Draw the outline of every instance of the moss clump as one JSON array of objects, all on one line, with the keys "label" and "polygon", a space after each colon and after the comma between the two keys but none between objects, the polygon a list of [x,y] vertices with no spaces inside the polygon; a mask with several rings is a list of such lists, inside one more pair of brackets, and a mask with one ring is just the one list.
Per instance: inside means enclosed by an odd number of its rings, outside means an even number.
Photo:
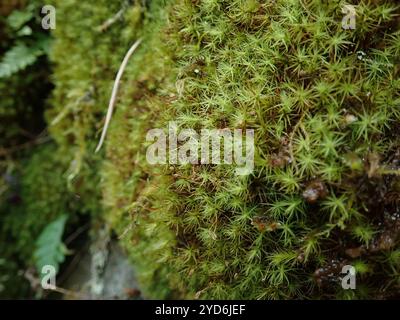
[{"label": "moss clump", "polygon": [[[271,3],[252,1],[179,1],[170,11],[170,23],[166,29],[166,43],[173,46],[171,58],[174,64],[169,72],[175,75],[180,88],[166,93],[163,85],[147,103],[150,114],[156,110],[162,114],[156,126],[166,127],[168,120],[177,120],[182,128],[254,128],[256,132],[256,169],[253,175],[245,178],[236,176],[231,168],[204,166],[166,168],[156,177],[157,172],[148,167],[143,170],[142,182],[148,185],[128,208],[134,219],[133,234],[138,240],[138,250],[168,270],[170,286],[177,288],[187,297],[222,298],[366,298],[393,297],[398,293],[397,259],[399,233],[398,210],[398,144],[399,70],[398,66],[399,34],[398,10],[394,2],[358,3],[358,25],[355,31],[342,30],[341,1],[325,4],[320,1],[278,1]],[[135,130],[136,117],[131,117],[132,129],[120,126],[139,104],[134,102],[135,108],[121,109],[114,120],[115,129],[109,140],[109,158],[119,172],[129,168],[119,160],[143,162],[125,146],[117,146],[122,135],[127,140]],[[342,290],[338,277],[343,264],[354,264],[359,271],[358,289],[350,292]],[[120,190],[136,183],[138,174],[120,175]],[[278,229],[264,227],[278,224]]]},{"label": "moss clump", "polygon": [[[0,65],[0,89],[1,93],[0,108],[1,135],[0,140],[0,298],[32,298],[34,293],[24,274],[34,265],[33,252],[37,249],[36,242],[39,236],[48,224],[61,215],[68,215],[67,233],[71,231],[81,218],[93,212],[99,213],[99,199],[90,184],[81,177],[71,179],[68,169],[73,161],[72,154],[62,151],[51,139],[47,133],[44,112],[47,107],[46,100],[52,87],[49,80],[50,67],[43,48],[50,40],[49,34],[40,27],[40,9],[43,4],[41,0],[29,1],[7,1],[0,4],[0,10],[5,16],[0,17]],[[21,57],[13,55],[14,60],[5,58],[8,51],[23,47],[26,55]],[[90,172],[86,174],[88,167],[82,167],[83,175],[96,182]],[[10,67],[11,73],[3,73],[5,64]],[[30,63],[21,63],[20,58],[25,59]],[[41,271],[37,270],[36,276]]]},{"label": "moss clump", "polygon": [[[142,269],[142,281],[152,297],[277,299],[282,298],[390,298],[398,296],[399,276],[399,178],[399,143],[398,126],[400,97],[399,60],[399,11],[395,1],[357,1],[357,26],[355,30],[343,30],[341,26],[343,1],[254,1],[244,0],[222,1],[211,0],[162,2],[152,1],[150,8],[142,8],[138,1],[126,8],[124,18],[103,31],[95,31],[120,10],[121,2],[85,1],[55,1],[60,16],[54,50],[56,91],[54,97],[55,110],[49,116],[55,116],[66,109],[64,117],[51,129],[63,151],[74,152],[76,168],[93,161],[91,168],[101,173],[106,217],[115,227],[132,256]],[[148,128],[165,127],[170,120],[177,121],[181,128],[255,128],[256,157],[254,174],[244,177],[236,176],[233,168],[225,166],[150,166],[145,159],[145,135]],[[140,35],[145,39],[127,69],[106,144],[105,162],[93,156],[100,120],[108,101],[115,73],[127,49]],[[343,291],[337,278],[344,263],[354,265],[358,271],[357,291]]]}]

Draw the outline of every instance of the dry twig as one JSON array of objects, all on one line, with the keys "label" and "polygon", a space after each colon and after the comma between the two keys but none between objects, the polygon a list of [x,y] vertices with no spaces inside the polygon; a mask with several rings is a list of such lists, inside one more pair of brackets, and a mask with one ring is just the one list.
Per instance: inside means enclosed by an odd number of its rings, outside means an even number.
[{"label": "dry twig", "polygon": [[132,55],[140,44],[142,40],[141,38],[134,43],[125,56],[125,57],[121,65],[114,83],[114,85],[106,117],[105,123],[100,140],[95,152],[97,153],[101,148],[104,142],[109,125],[112,117],[114,106],[115,104],[121,78],[129,60]]}]

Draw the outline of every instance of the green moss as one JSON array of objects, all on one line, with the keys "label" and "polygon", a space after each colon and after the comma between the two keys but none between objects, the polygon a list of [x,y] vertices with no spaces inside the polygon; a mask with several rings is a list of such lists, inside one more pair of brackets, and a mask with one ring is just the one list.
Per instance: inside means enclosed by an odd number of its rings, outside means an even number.
[{"label": "green moss", "polygon": [[[398,295],[399,276],[398,253],[399,235],[398,200],[399,141],[398,132],[400,93],[399,66],[399,11],[395,1],[358,1],[357,30],[342,30],[342,1],[216,1],[152,1],[149,8],[142,7],[138,1],[126,7],[122,18],[101,32],[99,28],[121,9],[120,1],[55,1],[59,18],[52,55],[55,66],[55,90],[52,101],[54,109],[48,113],[49,122],[59,120],[49,129],[60,146],[59,152],[72,156],[69,181],[82,178],[88,190],[102,190],[104,208],[103,215],[113,226],[139,269],[146,296],[155,297],[247,299],[310,298],[389,298]],[[251,128],[255,130],[256,157],[254,174],[244,177],[236,176],[233,168],[222,166],[150,166],[146,160],[146,133],[149,128],[166,127],[169,120],[177,121],[180,128]],[[103,155],[93,155],[116,72],[128,48],[140,36],[143,42],[126,69]],[[339,273],[335,268],[344,264],[353,264],[359,272],[358,290],[343,292],[337,277],[329,277],[330,272]]]},{"label": "green moss", "polygon": [[[29,66],[7,77],[1,77],[0,82],[1,97],[0,106],[1,135],[0,142],[0,288],[0,296],[6,298],[24,298],[33,296],[33,291],[24,275],[27,270],[31,271],[35,261],[32,255],[35,249],[35,242],[45,227],[57,217],[64,214],[68,216],[68,233],[75,227],[82,217],[90,213],[99,214],[99,194],[93,186],[98,182],[93,171],[89,171],[90,161],[81,166],[81,176],[72,176],[70,167],[74,167],[73,156],[70,152],[62,152],[62,148],[55,144],[45,129],[44,111],[48,106],[46,99],[52,87],[49,80],[50,67],[45,55],[43,55]],[[1,32],[5,33],[0,42],[0,60],[3,60],[3,54],[18,45],[34,47],[49,41],[50,37],[40,26],[40,9],[43,2],[34,0],[26,7],[16,1],[8,3],[9,7],[7,14],[22,15],[27,17],[21,25],[10,27],[9,18],[0,17]],[[19,35],[20,28],[31,28],[32,34]]]},{"label": "green moss", "polygon": [[[399,71],[396,58],[399,25],[395,14],[398,10],[393,2],[360,3],[359,27],[354,31],[341,30],[341,2],[323,4],[319,1],[278,1],[271,3],[240,1],[179,1],[171,9],[164,42],[174,64],[168,73],[173,74],[179,90],[163,83],[147,101],[148,113],[159,118],[152,127],[167,127],[167,120],[177,120],[180,127],[200,128],[224,126],[254,128],[256,132],[256,169],[252,177],[238,177],[229,168],[202,166],[152,169],[147,167],[140,147],[144,137],[136,129],[140,118],[134,116],[143,102],[132,101],[128,108],[121,106],[117,112],[107,145],[109,165],[104,173],[106,189],[117,191],[107,198],[107,204],[119,203],[133,218],[133,225],[127,224],[135,240],[132,249],[152,269],[155,262],[168,276],[169,286],[178,290],[186,297],[221,298],[320,298],[343,297],[338,271],[333,285],[323,270],[333,270],[333,263],[345,264],[365,263],[373,272],[361,275],[360,287],[347,298],[395,296],[398,284],[397,267],[391,272],[383,257],[398,246],[398,220],[389,221],[391,216],[395,219],[398,207],[389,195],[398,194],[398,175],[384,173],[387,168],[396,168],[398,142],[397,129],[399,97]],[[282,226],[274,231],[260,233],[256,223],[261,219],[278,224]],[[349,153],[361,165],[354,169],[345,165]],[[358,257],[353,256],[354,247],[361,251]],[[133,147],[118,143],[127,140]],[[159,64],[156,53],[152,64]],[[390,238],[390,244],[384,242],[385,235]],[[309,198],[310,193],[316,193],[316,199]],[[360,50],[367,55],[360,59]],[[146,66],[138,69],[145,74]],[[162,98],[167,94],[171,101]]]}]

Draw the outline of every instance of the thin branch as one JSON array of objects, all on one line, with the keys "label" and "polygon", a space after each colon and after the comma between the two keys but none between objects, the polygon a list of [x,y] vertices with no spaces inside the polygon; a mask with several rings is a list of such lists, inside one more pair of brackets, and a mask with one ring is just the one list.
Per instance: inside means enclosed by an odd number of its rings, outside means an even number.
[{"label": "thin branch", "polygon": [[68,238],[64,241],[65,245],[67,245],[69,244],[84,232],[89,229],[90,225],[90,223],[86,223],[75,231],[75,232],[68,236]]},{"label": "thin branch", "polygon": [[97,28],[98,31],[103,32],[105,31],[111,26],[119,20],[122,20],[124,14],[128,8],[132,5],[132,1],[130,0],[128,0],[123,3],[122,7],[114,16],[110,18],[106,21],[100,26],[98,27]]},{"label": "thin branch", "polygon": [[114,83],[114,85],[109,105],[106,118],[105,123],[99,143],[95,151],[96,153],[101,149],[102,145],[104,142],[109,125],[112,117],[114,106],[115,104],[121,78],[129,60],[132,55],[140,44],[141,43],[142,39],[138,39],[132,46],[127,53],[121,65]]},{"label": "thin branch", "polygon": [[19,151],[29,148],[33,146],[43,144],[48,142],[52,140],[50,136],[43,134],[46,134],[46,130],[45,130],[34,139],[23,143],[19,145],[13,146],[9,148],[4,148],[0,147],[0,156],[7,156]]},{"label": "thin branch", "polygon": [[98,28],[99,31],[104,31],[106,30],[117,21],[121,19],[122,18],[125,11],[125,8],[122,8],[121,10],[117,12],[114,16],[109,19],[100,26]]},{"label": "thin branch", "polygon": [[83,293],[70,290],[59,287],[55,286],[57,287],[55,287],[51,289],[46,289],[48,290],[62,294],[65,296],[69,296],[75,299],[79,299],[88,300],[89,296],[88,295]]}]

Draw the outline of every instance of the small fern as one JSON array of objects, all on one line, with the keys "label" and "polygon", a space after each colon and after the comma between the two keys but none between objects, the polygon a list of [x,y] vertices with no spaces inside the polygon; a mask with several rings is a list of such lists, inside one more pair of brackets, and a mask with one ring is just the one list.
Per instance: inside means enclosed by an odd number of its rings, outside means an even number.
[{"label": "small fern", "polygon": [[37,271],[40,273],[44,265],[49,265],[53,266],[56,270],[57,273],[59,269],[59,265],[63,262],[68,251],[66,247],[62,241],[62,237],[67,219],[67,215],[62,215],[54,221],[47,226],[42,232],[36,242],[36,249],[34,252],[34,257],[36,264]]},{"label": "small fern", "polygon": [[33,7],[31,6],[25,10],[22,11],[18,10],[13,11],[7,18],[7,25],[14,30],[18,31],[20,29],[27,23],[31,20],[32,20],[34,16],[33,11]]},{"label": "small fern", "polygon": [[6,78],[34,64],[40,56],[48,53],[49,45],[49,37],[47,34],[39,32],[34,32],[38,27],[35,22],[35,13],[37,10],[36,5],[32,4],[27,6],[25,10],[21,11],[17,10],[13,11],[6,19],[7,25],[11,31],[10,36],[14,43],[9,45],[10,49],[6,51],[4,55],[0,60],[0,78]]},{"label": "small fern", "polygon": [[39,47],[29,47],[24,44],[19,43],[6,52],[3,59],[0,63],[0,78],[5,78],[10,76],[24,69],[29,66],[34,64],[37,60],[39,56],[43,54],[43,50]]}]

